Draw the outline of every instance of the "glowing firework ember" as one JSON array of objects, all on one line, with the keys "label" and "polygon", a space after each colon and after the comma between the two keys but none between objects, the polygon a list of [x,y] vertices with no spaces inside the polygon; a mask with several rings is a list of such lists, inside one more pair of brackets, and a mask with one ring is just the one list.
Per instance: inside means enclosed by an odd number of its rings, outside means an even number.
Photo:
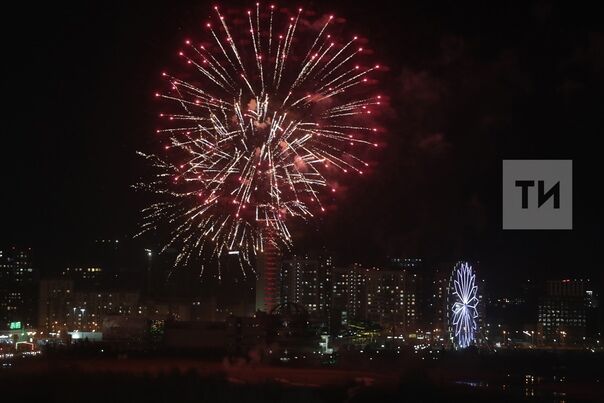
[{"label": "glowing firework ember", "polygon": [[452,316],[450,320],[451,330],[451,338],[456,348],[465,348],[471,345],[474,341],[477,328],[476,320],[478,316],[477,306],[479,301],[477,294],[478,289],[475,279],[475,275],[471,266],[467,263],[459,263],[455,268],[452,275],[452,303],[451,307],[452,311]]},{"label": "glowing firework ember", "polygon": [[163,195],[163,199],[147,208],[142,233],[167,224],[172,230],[166,248],[172,246],[180,251],[175,263],[184,263],[208,249],[216,259],[229,253],[239,256],[242,265],[271,241],[278,247],[290,246],[292,239],[286,223],[293,218],[307,219],[326,210],[327,196],[336,191],[337,178],[343,174],[361,174],[370,165],[360,157],[365,148],[378,146],[376,127],[370,123],[383,99],[373,92],[372,73],[379,69],[379,65],[363,63],[366,53],[355,36],[340,41],[331,31],[338,25],[332,15],[310,22],[301,8],[292,14],[284,9],[256,4],[255,9],[228,18],[215,6],[215,21],[205,24],[206,42],[186,40],[182,51],[178,53],[187,69],[178,77],[167,72],[161,73],[168,82],[167,90],[154,94],[167,104],[159,117],[165,122],[157,132],[165,143],[165,155],[144,155],[158,171],[153,181],[136,186]]}]

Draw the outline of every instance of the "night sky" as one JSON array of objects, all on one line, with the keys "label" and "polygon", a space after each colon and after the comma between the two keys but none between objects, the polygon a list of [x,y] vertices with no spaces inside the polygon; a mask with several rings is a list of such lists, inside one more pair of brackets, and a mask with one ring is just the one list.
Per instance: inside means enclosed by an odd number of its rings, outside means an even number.
[{"label": "night sky", "polygon": [[[601,245],[602,203],[598,199],[601,187],[602,81],[604,74],[604,39],[600,12],[569,2],[563,5],[543,1],[502,4],[418,2],[406,5],[378,2],[328,1],[292,4],[347,18],[349,27],[367,38],[379,61],[390,68],[380,85],[392,100],[387,116],[386,148],[373,156],[378,165],[373,172],[357,181],[336,210],[318,222],[296,229],[301,249],[324,244],[343,261],[379,262],[387,256],[422,256],[438,262],[464,258],[481,261],[481,270],[490,278],[589,276],[601,282]],[[152,94],[161,84],[160,71],[178,63],[176,52],[185,37],[202,37],[200,24],[207,20],[212,2],[132,1],[65,5],[22,2],[3,6],[2,134],[0,168],[0,245],[30,246],[35,250],[42,272],[53,262],[59,262],[81,243],[100,238],[125,239],[135,233],[146,195],[135,193],[130,186],[149,173],[147,166],[134,152],[154,148],[158,107]],[[501,159],[574,159],[574,231],[502,231],[501,226]],[[223,2],[224,7],[241,2]]]}]

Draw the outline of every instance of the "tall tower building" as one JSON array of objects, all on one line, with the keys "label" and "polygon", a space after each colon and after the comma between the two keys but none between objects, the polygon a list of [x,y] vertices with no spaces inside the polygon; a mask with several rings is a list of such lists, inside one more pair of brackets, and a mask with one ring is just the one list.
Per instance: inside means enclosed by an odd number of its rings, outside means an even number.
[{"label": "tall tower building", "polygon": [[281,253],[274,239],[274,230],[271,226],[267,226],[265,231],[263,231],[263,240],[260,251],[257,256],[256,263],[256,271],[257,275],[256,288],[256,310],[270,312],[279,302],[279,264]]}]

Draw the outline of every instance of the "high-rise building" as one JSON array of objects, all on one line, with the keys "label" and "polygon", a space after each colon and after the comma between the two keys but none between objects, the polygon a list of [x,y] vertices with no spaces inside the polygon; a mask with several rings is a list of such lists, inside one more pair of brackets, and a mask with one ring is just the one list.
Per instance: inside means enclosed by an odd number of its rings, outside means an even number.
[{"label": "high-rise building", "polygon": [[562,280],[550,280],[546,282],[544,295],[541,297],[538,308],[538,323],[543,339],[547,343],[557,343],[561,344],[572,343],[582,340],[586,333],[587,321],[587,310],[589,302],[589,287],[590,281],[582,279],[566,279]]},{"label": "high-rise building", "polygon": [[425,312],[426,307],[424,303],[425,299],[425,290],[424,278],[421,273],[418,273],[408,269],[404,271],[404,301],[405,319],[404,326],[407,331],[413,333],[424,326],[423,322],[426,317]]},{"label": "high-rise building", "polygon": [[73,281],[68,279],[63,278],[61,279],[44,279],[40,281],[39,292],[38,327],[43,331],[55,333],[59,331],[67,331],[69,315],[72,311],[74,295],[74,288]]},{"label": "high-rise building", "polygon": [[37,274],[32,265],[31,258],[31,251],[28,249],[19,249],[12,247],[13,248],[0,249],[0,328],[6,328],[10,327],[10,323],[18,323],[23,327],[31,327],[35,326],[35,316],[36,278]]},{"label": "high-rise building", "polygon": [[387,270],[376,268],[366,271],[366,281],[365,285],[366,295],[366,319],[380,324],[398,335],[402,330],[405,325],[406,316],[405,272],[402,270]]},{"label": "high-rise building", "polygon": [[331,318],[334,323],[346,324],[349,319],[357,320],[365,317],[366,302],[365,293],[366,269],[357,264],[346,267],[334,268],[331,273],[331,302],[330,304]]},{"label": "high-rise building", "polygon": [[280,275],[281,279],[281,303],[295,303],[304,306],[309,313],[315,313],[322,316],[327,313],[330,297],[329,299],[330,290],[329,286],[331,273],[331,259],[294,256],[290,259],[284,260],[282,264]]},{"label": "high-rise building", "polygon": [[343,268],[333,268],[331,278],[331,297],[330,308],[332,328],[337,325],[344,325],[350,320],[365,320],[379,324],[387,331],[397,335],[412,334],[416,333],[423,328],[424,310],[422,303],[425,299],[426,289],[421,271],[421,259],[398,259],[399,263],[390,268],[365,268],[357,264]]},{"label": "high-rise building", "polygon": [[419,258],[390,258],[390,265],[404,272],[404,323],[404,327],[407,332],[412,333],[423,329],[428,330],[431,328],[432,316],[430,301],[433,294],[431,289],[433,285],[426,271],[425,262]]},{"label": "high-rise building", "polygon": [[443,337],[447,328],[447,300],[449,279],[451,274],[451,265],[444,265],[435,269],[431,278],[431,288],[429,296],[428,294],[427,306],[428,314],[427,318],[429,323],[429,330],[439,337]]},{"label": "high-rise building", "polygon": [[256,310],[270,312],[279,302],[279,262],[281,257],[281,253],[276,244],[275,235],[276,230],[269,226],[263,232],[263,241],[261,249],[256,258],[256,272],[257,276],[256,287]]}]

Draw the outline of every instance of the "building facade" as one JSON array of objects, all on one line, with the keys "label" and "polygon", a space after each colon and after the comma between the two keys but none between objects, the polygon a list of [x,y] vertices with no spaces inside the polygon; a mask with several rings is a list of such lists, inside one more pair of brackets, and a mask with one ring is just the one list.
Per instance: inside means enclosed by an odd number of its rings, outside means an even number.
[{"label": "building facade", "polygon": [[565,279],[563,280],[550,280],[546,282],[544,294],[540,299],[538,307],[538,326],[544,342],[558,344],[572,344],[582,340],[586,334],[587,324],[587,310],[589,302],[589,280],[579,279]]},{"label": "building facade", "polygon": [[302,305],[310,313],[321,317],[325,316],[328,311],[330,300],[331,260],[322,258],[312,258],[308,256],[301,257],[293,256],[295,257],[283,261],[280,276],[280,286],[281,284],[280,299],[281,303],[293,303]]},{"label": "building facade", "polygon": [[0,328],[8,329],[13,322],[13,328],[17,322],[23,327],[31,328],[35,326],[36,322],[36,307],[35,303],[37,274],[32,265],[31,256],[31,251],[28,249],[9,248],[5,249],[0,249]]}]

